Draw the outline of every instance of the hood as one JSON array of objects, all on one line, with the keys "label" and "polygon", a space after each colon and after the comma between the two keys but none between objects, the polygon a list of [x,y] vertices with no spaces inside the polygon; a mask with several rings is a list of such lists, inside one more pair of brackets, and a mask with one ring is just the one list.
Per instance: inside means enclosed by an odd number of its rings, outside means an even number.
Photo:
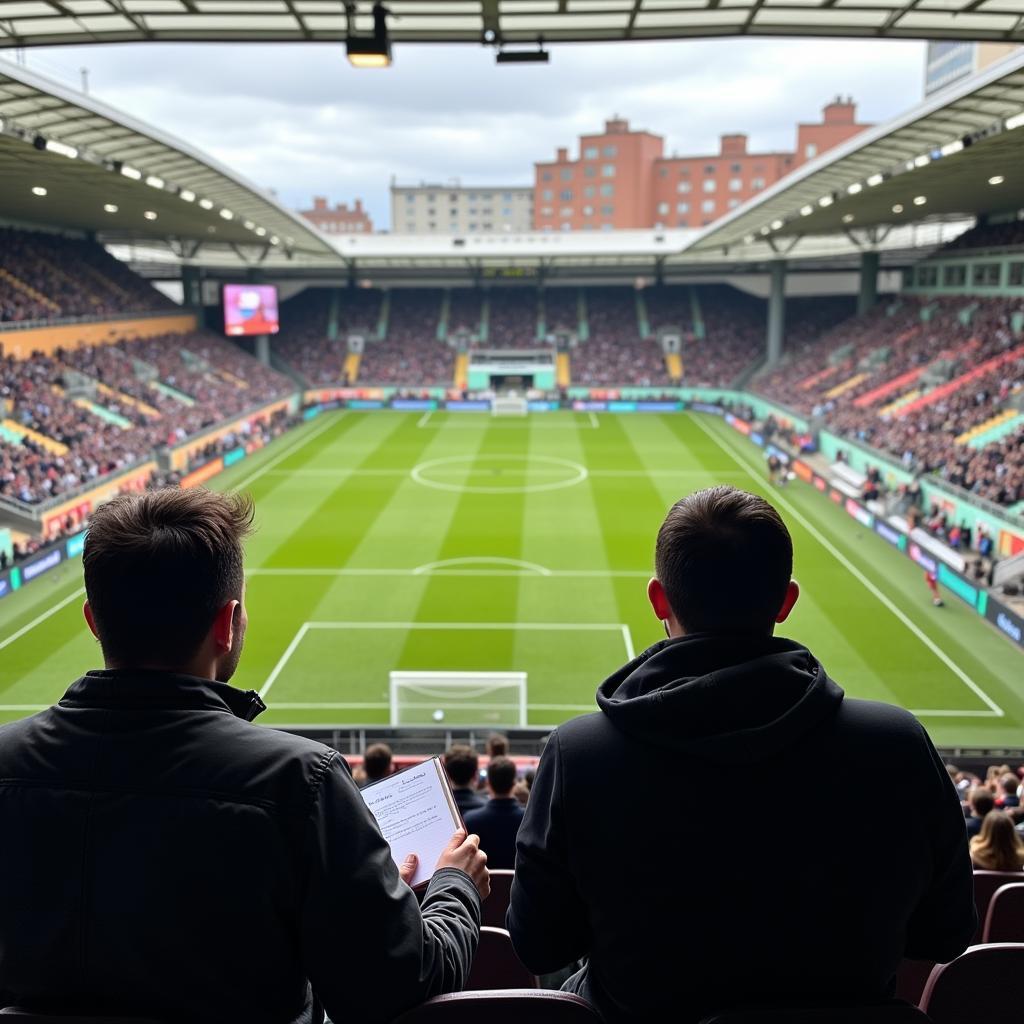
[{"label": "hood", "polygon": [[803,646],[785,638],[699,634],[657,642],[601,684],[596,703],[617,729],[632,738],[720,762],[752,762],[782,751],[834,716],[843,700],[843,690],[828,677],[818,660]]}]

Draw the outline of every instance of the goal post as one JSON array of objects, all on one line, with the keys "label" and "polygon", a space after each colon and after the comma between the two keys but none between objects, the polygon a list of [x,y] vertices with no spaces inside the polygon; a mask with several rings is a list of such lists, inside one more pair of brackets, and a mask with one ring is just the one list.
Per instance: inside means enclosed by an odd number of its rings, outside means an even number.
[{"label": "goal post", "polygon": [[487,672],[391,671],[389,687],[390,727],[439,725],[456,726],[525,727],[527,723],[527,672]]},{"label": "goal post", "polygon": [[521,396],[497,396],[492,399],[492,417],[510,416],[523,417],[528,416],[528,402],[526,398]]}]

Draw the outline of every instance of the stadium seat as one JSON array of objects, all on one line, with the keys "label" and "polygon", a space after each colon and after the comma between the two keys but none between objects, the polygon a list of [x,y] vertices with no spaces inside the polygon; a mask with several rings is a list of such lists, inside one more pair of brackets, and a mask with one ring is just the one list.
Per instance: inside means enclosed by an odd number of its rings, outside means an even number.
[{"label": "stadium seat", "polygon": [[1024,875],[1020,872],[1004,872],[980,870],[974,870],[974,879],[975,899],[978,918],[978,927],[972,943],[978,944],[983,941],[983,931],[987,916],[989,905],[994,894],[999,888],[1005,885],[1024,882]]},{"label": "stadium seat", "polygon": [[996,890],[989,904],[984,924],[982,942],[987,944],[991,943],[1024,942],[1024,881],[1003,885]]},{"label": "stadium seat", "polygon": [[527,989],[520,990],[466,992],[435,997],[396,1019],[392,1024],[522,1024],[525,1020],[531,1024],[600,1024],[601,1019],[589,1003],[574,994],[554,991]]},{"label": "stadium seat", "polygon": [[733,1010],[715,1014],[702,1020],[700,1024],[927,1024],[929,1018],[916,1007],[902,1003],[889,1003],[877,1005],[852,1007],[836,1006],[799,1006]]},{"label": "stadium seat", "polygon": [[74,1024],[157,1024],[157,1022],[146,1018],[97,1015],[58,1014],[45,1012],[38,1012],[19,1007],[7,1007],[0,1009],[0,1015],[5,1017],[4,1024]]},{"label": "stadium seat", "polygon": [[903,959],[897,971],[895,996],[899,999],[917,1006],[935,964],[931,961]]},{"label": "stadium seat", "polygon": [[919,1006],[935,1024],[1019,1024],[1022,1014],[1017,984],[1024,973],[1024,943],[1004,943],[973,946],[951,963],[937,966],[932,971]]},{"label": "stadium seat", "polygon": [[506,915],[509,907],[511,886],[514,875],[514,871],[510,869],[491,869],[490,874],[490,894],[482,904],[482,925],[498,928],[504,928],[506,923]]},{"label": "stadium seat", "polygon": [[466,987],[469,990],[534,989],[539,987],[539,981],[519,960],[514,950],[509,932],[501,928],[482,926],[479,944]]}]

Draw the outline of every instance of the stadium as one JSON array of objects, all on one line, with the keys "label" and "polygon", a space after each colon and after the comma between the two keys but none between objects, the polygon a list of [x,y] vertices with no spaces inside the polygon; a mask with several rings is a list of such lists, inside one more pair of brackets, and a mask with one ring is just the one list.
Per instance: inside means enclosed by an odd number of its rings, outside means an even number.
[{"label": "stadium", "polygon": [[[60,702],[69,683],[103,660],[82,618],[84,553],[92,519],[113,497],[179,488],[253,497],[257,526],[245,546],[246,645],[231,684],[264,702],[258,728],[316,741],[341,754],[363,779],[382,743],[398,769],[469,746],[477,785],[509,753],[524,805],[551,733],[596,710],[597,684],[666,637],[647,599],[660,525],[680,497],[725,484],[766,498],[788,525],[801,597],[781,631],[809,649],[850,698],[903,708],[923,727],[955,782],[966,819],[1011,818],[1024,836],[1018,793],[1024,753],[1024,51],[1016,47],[888,120],[828,146],[699,227],[666,221],[644,229],[338,233],[324,229],[196,146],[3,55],[58,44],[318,42],[348,47],[350,59],[391,61],[391,45],[482,43],[528,60],[549,45],[743,35],[911,38],[973,44],[1024,43],[1019,5],[926,3],[540,4],[395,4],[395,18],[379,4],[142,3],[0,3],[0,723],[20,723]],[[720,1024],[913,1020],[994,1024],[1019,1019],[1019,998],[1006,983],[1024,963],[1024,869],[996,870],[975,858],[976,930],[963,957],[907,954],[893,984],[904,1005],[689,1015]],[[552,994],[568,976],[519,962],[505,929],[513,865],[493,870],[479,952],[464,997],[437,995],[403,1021],[658,1019],[653,1008],[615,1018],[588,988],[583,999]],[[25,1021],[125,1018],[90,1004],[19,1011]],[[0,1003],[19,1003],[5,975],[0,933]],[[987,816],[972,795],[987,786],[997,794]],[[762,771],[739,756],[730,779]],[[880,805],[913,775],[879,786]]]}]

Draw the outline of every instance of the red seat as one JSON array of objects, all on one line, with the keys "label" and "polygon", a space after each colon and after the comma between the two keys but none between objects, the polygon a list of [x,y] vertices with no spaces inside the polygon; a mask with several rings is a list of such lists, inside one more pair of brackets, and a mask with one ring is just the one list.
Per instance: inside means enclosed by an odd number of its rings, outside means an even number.
[{"label": "red seat", "polygon": [[853,1007],[837,1005],[812,1007],[807,1006],[777,1007],[726,1011],[703,1019],[700,1024],[928,1024],[928,1017],[916,1007],[900,1003],[888,1003],[879,1005]]},{"label": "red seat", "polygon": [[508,869],[492,869],[490,873],[490,894],[482,904],[482,925],[504,929],[506,925],[506,914],[509,906],[511,886],[515,871]]},{"label": "red seat", "polygon": [[534,989],[539,987],[538,979],[522,964],[514,950],[509,933],[505,929],[482,926],[479,944],[466,986],[468,990]]},{"label": "red seat", "polygon": [[987,943],[1024,942],[1024,881],[1000,886],[995,892],[990,902],[984,924],[982,942]]},{"label": "red seat", "polygon": [[951,963],[934,967],[919,1005],[934,1024],[1019,1024],[1022,1018],[1018,986],[1019,979],[1024,976],[1024,943],[1004,943],[973,946]]},{"label": "red seat", "polygon": [[392,1024],[513,1024],[601,1024],[601,1019],[589,1003],[574,994],[554,991],[528,989],[522,990],[467,992],[436,997],[397,1018]]},{"label": "red seat", "polygon": [[979,945],[983,940],[983,931],[990,901],[998,888],[1007,884],[1024,882],[1024,872],[1002,872],[982,870],[974,870],[974,881],[975,899],[978,916],[978,926],[973,942]]}]

